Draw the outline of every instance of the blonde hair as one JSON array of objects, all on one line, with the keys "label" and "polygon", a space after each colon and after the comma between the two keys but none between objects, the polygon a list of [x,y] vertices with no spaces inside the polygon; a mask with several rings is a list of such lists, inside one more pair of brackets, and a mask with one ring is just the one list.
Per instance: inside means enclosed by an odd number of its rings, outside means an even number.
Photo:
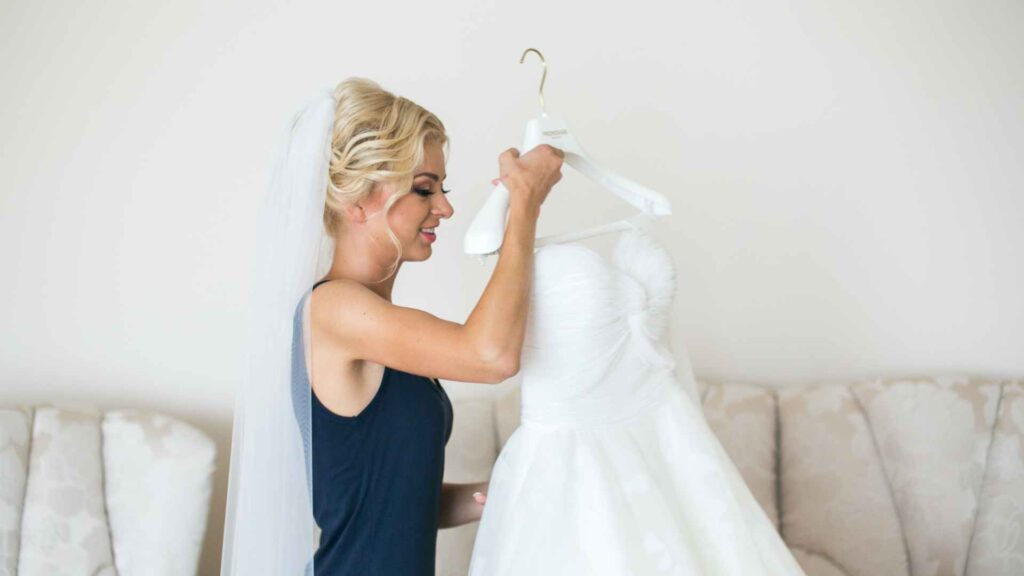
[{"label": "blonde hair", "polygon": [[382,212],[389,235],[398,253],[384,280],[394,274],[402,257],[401,244],[387,223],[386,215],[393,204],[411,191],[413,172],[424,160],[424,146],[433,143],[444,144],[447,159],[449,141],[443,124],[438,117],[412,101],[383,89],[379,84],[366,78],[354,77],[341,81],[335,89],[336,109],[332,137],[327,196],[323,216],[325,230],[334,237],[341,221],[339,214],[342,207],[369,197],[377,184],[393,185],[394,191],[388,199]]}]

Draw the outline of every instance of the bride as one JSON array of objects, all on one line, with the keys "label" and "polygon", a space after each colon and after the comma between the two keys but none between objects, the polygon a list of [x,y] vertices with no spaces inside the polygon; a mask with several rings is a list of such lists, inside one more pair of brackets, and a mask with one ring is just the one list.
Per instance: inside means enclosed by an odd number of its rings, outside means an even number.
[{"label": "bride", "polygon": [[433,113],[365,78],[350,78],[312,100],[293,117],[275,157],[257,241],[256,272],[252,290],[247,367],[236,401],[221,575],[348,574],[433,575],[437,529],[479,520],[488,483],[442,484],[445,445],[452,429],[451,403],[437,378],[474,383],[498,383],[518,372],[524,337],[537,219],[550,189],[561,178],[562,152],[546,145],[521,156],[515,148],[499,155],[500,179],[510,191],[509,219],[500,257],[484,292],[465,323],[452,322],[392,302],[393,287],[402,263],[428,260],[436,240],[446,236],[438,227],[455,213],[444,188],[446,129]]}]

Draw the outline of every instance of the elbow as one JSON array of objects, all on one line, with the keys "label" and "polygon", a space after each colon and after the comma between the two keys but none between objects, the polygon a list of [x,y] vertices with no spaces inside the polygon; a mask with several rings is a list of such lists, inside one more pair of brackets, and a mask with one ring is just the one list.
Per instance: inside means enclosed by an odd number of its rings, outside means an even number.
[{"label": "elbow", "polygon": [[515,376],[520,371],[520,358],[518,353],[514,354],[508,355],[503,365],[505,369],[501,376],[503,376],[499,383]]},{"label": "elbow", "polygon": [[520,365],[521,346],[517,348],[507,341],[495,341],[479,341],[473,346],[480,382],[491,384],[499,384],[519,373]]},{"label": "elbow", "polygon": [[487,363],[490,366],[488,383],[493,384],[498,384],[516,375],[520,370],[519,354],[506,353],[494,356],[492,361]]}]

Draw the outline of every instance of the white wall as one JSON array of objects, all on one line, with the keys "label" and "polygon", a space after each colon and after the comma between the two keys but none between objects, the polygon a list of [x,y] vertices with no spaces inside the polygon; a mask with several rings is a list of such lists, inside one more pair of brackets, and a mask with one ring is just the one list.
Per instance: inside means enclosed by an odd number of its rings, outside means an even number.
[{"label": "white wall", "polygon": [[[370,3],[315,2],[71,2],[8,0],[0,3],[0,297],[3,404],[85,399],[106,407],[155,408],[203,427],[218,440],[220,466],[200,573],[215,574],[219,565],[233,396],[239,383],[252,233],[273,139],[292,110],[313,91],[352,75],[371,77],[439,114],[453,137],[448,182],[457,215],[443,226],[431,261],[404,266],[394,300],[457,321],[465,320],[493,269],[461,254],[461,235],[497,173],[497,154],[519,143],[524,121],[538,112],[539,63],[517,64],[524,48],[538,47],[548,59],[547,105],[565,116],[593,157],[672,198],[676,212],[656,232],[670,246],[679,274],[672,339],[687,342],[699,378],[780,385],[883,375],[965,374],[995,377],[1024,375],[1024,167],[1024,95],[1022,3],[990,0],[939,7],[923,1],[869,5],[834,1],[665,3],[645,1],[614,5],[525,2]],[[543,234],[610,221],[629,209],[568,169],[541,216]],[[445,382],[455,395],[497,390]],[[586,242],[607,249],[611,237]]]}]

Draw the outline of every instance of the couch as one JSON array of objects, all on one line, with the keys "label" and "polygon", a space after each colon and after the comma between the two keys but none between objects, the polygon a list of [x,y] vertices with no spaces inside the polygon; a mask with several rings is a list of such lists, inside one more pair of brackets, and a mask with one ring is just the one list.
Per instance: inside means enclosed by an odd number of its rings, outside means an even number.
[{"label": "couch", "polygon": [[[710,383],[698,380],[699,396],[709,424],[808,576],[1024,576],[1024,382],[973,379],[957,376],[905,379],[873,379],[849,383],[777,388],[745,383]],[[519,422],[519,387],[514,384],[496,398],[467,397],[454,399],[454,429],[446,449],[445,482],[473,482],[487,479],[499,451]],[[438,532],[437,576],[465,576],[478,522]]]},{"label": "couch", "polygon": [[192,426],[161,414],[135,410],[102,411],[88,406],[0,407],[0,576],[122,575],[180,576],[196,574],[209,509],[216,448],[210,436]]}]

